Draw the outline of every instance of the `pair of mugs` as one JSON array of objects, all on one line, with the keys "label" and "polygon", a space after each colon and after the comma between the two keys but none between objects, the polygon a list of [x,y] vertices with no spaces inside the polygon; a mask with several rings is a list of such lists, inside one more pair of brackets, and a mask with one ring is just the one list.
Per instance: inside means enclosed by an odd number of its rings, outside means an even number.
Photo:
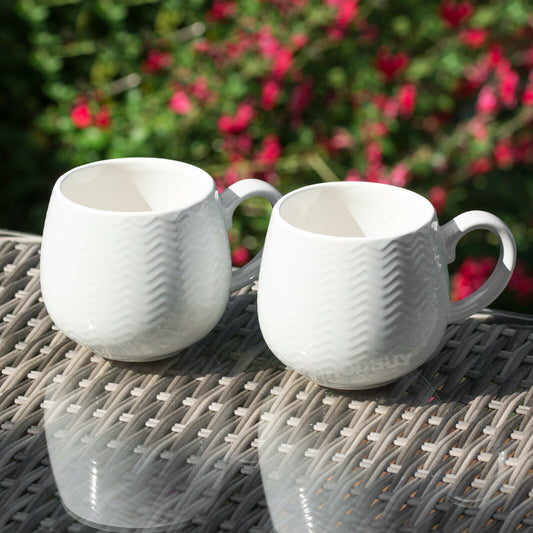
[{"label": "pair of mugs", "polygon": [[[237,182],[219,195],[213,179],[200,168],[181,162],[155,158],[126,158],[95,162],[71,170],[59,178],[53,190],[45,222],[41,254],[41,283],[43,300],[56,326],[72,339],[109,358],[126,361],[149,361],[167,357],[203,338],[220,320],[231,292],[251,283],[259,274],[258,297],[259,324],[267,345],[282,362],[322,385],[342,389],[368,388],[385,384],[415,369],[432,355],[443,336],[447,323],[461,320],[492,302],[507,285],[516,261],[516,246],[509,228],[496,216],[479,210],[462,214],[440,227],[433,206],[423,197],[406,189],[381,184],[357,182],[322,183],[298,189],[283,197],[274,187],[252,178]],[[479,290],[459,302],[450,303],[447,264],[454,260],[456,244],[465,233],[479,228],[493,231],[500,241],[500,256],[492,275]],[[263,251],[240,269],[232,272],[228,234],[236,206],[251,196],[264,196],[274,205]]]}]

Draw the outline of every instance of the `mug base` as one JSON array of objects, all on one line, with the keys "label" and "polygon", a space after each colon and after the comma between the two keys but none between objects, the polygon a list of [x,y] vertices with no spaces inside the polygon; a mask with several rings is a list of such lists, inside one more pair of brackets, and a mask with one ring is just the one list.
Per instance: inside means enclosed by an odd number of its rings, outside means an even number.
[{"label": "mug base", "polygon": [[140,356],[130,355],[123,355],[111,354],[92,349],[94,353],[108,360],[113,361],[123,362],[130,363],[144,363],[160,361],[166,359],[170,358],[179,354],[181,350],[180,349],[164,354],[159,354],[151,356],[144,355]]},{"label": "mug base", "polygon": [[109,523],[103,523],[96,521],[96,517],[92,520],[80,515],[67,506],[64,500],[60,497],[64,509],[68,515],[82,525],[102,531],[113,533],[122,533],[126,530],[141,530],[145,533],[165,533],[171,528],[176,528],[180,529],[191,523],[191,520],[184,520],[159,524],[150,522],[147,517],[147,525],[139,525],[138,521],[133,520],[125,522]]},{"label": "mug base", "polygon": [[373,384],[365,384],[343,385],[329,385],[325,383],[321,383],[317,381],[310,378],[309,379],[320,386],[334,390],[344,391],[351,390],[368,390],[383,387],[401,378],[398,377],[393,379],[387,380]]}]

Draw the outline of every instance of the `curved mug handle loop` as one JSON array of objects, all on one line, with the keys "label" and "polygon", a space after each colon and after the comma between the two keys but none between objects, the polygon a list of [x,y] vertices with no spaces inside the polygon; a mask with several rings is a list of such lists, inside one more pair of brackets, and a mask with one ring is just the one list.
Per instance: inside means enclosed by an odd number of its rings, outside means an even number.
[{"label": "curved mug handle loop", "polygon": [[455,302],[451,302],[448,314],[448,322],[458,322],[487,306],[503,291],[510,279],[516,262],[516,243],[510,230],[504,222],[493,214],[483,211],[469,211],[459,215],[440,228],[442,241],[445,247],[447,264],[452,263],[455,259],[455,249],[458,242],[466,233],[478,229],[484,229],[493,232],[499,240],[500,250],[498,261],[493,272],[483,285],[473,293],[465,298]]},{"label": "curved mug handle loop", "polygon": [[[256,179],[250,178],[236,182],[222,192],[220,198],[224,213],[227,228],[231,230],[233,213],[239,204],[243,201],[251,197],[256,196],[264,197],[273,205],[282,197],[281,193],[271,185],[263,181]],[[231,292],[239,289],[249,284],[257,278],[259,270],[262,252],[262,248],[247,264],[233,272],[230,287]]]}]

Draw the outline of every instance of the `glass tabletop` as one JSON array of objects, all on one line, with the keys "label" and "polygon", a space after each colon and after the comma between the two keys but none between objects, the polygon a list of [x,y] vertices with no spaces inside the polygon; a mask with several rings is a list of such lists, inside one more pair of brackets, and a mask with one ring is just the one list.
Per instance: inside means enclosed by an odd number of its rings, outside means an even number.
[{"label": "glass tabletop", "polygon": [[54,328],[39,297],[39,243],[11,240],[0,241],[0,502],[0,531],[105,531],[292,532],[529,531],[533,526],[533,470],[532,439],[533,327],[525,318],[520,324],[485,314],[449,326],[437,352],[424,366],[385,387],[363,391],[339,391],[320,387],[277,361],[263,342],[257,321],[255,287],[248,287],[232,296],[220,324],[205,339],[167,359],[155,363],[133,364],[109,361],[76,344]]}]

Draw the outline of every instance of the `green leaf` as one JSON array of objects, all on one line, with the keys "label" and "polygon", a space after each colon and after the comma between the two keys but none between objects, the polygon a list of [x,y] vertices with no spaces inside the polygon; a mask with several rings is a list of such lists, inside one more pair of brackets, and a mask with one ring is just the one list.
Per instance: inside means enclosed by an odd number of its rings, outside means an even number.
[{"label": "green leaf", "polygon": [[328,82],[330,86],[337,89],[345,87],[347,83],[347,78],[346,71],[341,67],[336,66],[328,70],[326,75]]},{"label": "green leaf", "polygon": [[494,25],[499,19],[502,15],[492,6],[476,6],[473,17],[469,23],[474,27],[486,27]]},{"label": "green leaf", "polygon": [[441,68],[443,68],[450,74],[455,77],[460,77],[463,73],[463,61],[458,51],[453,49],[446,52],[442,57],[440,63]]},{"label": "green leaf", "polygon": [[62,58],[58,56],[52,55],[50,53],[46,48],[40,48],[35,51],[34,58],[34,62],[37,68],[48,74],[52,74],[58,72],[61,68],[63,64]]},{"label": "green leaf", "polygon": [[37,5],[34,0],[19,0],[17,3],[17,7],[20,13],[30,22],[34,24],[38,24],[44,22],[48,18],[49,14],[49,9],[45,6],[41,5]]},{"label": "green leaf", "polygon": [[76,96],[77,92],[73,86],[60,82],[54,82],[49,84],[45,88],[47,93],[50,98],[60,103],[68,102],[72,102]]},{"label": "green leaf", "polygon": [[298,140],[300,144],[304,147],[313,147],[315,140],[315,135],[313,130],[309,125],[304,125],[298,129]]},{"label": "green leaf", "polygon": [[406,77],[411,80],[414,81],[420,80],[428,77],[433,74],[436,66],[436,62],[428,58],[424,56],[417,58],[413,59],[406,72]]},{"label": "green leaf", "polygon": [[391,24],[393,32],[397,35],[401,37],[407,36],[411,31],[411,22],[409,18],[404,15],[394,17]]},{"label": "green leaf", "polygon": [[529,9],[521,0],[515,0],[508,3],[505,8],[505,12],[509,17],[511,23],[515,25],[520,26],[527,25],[530,16],[531,10],[531,5],[529,5]]},{"label": "green leaf", "polygon": [[103,19],[109,22],[115,23],[125,19],[128,13],[128,9],[124,6],[118,5],[112,0],[97,0],[97,3],[99,14]]}]

